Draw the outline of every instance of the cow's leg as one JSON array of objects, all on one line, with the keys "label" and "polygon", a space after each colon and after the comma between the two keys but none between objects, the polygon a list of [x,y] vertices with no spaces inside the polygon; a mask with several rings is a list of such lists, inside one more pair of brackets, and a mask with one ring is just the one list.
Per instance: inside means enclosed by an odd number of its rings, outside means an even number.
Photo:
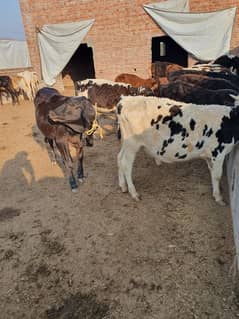
[{"label": "cow's leg", "polygon": [[6,88],[5,91],[6,98],[8,101],[11,96],[8,90]]},{"label": "cow's leg", "polygon": [[120,141],[121,138],[121,131],[119,123],[119,121],[117,121],[117,136]]},{"label": "cow's leg", "polygon": [[56,141],[56,145],[63,159],[63,160],[66,170],[69,180],[70,185],[72,192],[76,192],[77,188],[77,184],[73,173],[73,163],[70,152],[68,144],[61,142]]},{"label": "cow's leg", "polygon": [[5,88],[6,92],[7,92],[7,96],[10,97],[11,97],[12,101],[12,105],[15,105],[16,102],[14,94],[13,95],[11,89],[7,88]]},{"label": "cow's leg", "polygon": [[211,175],[212,184],[213,192],[213,196],[216,202],[221,205],[224,206],[226,205],[224,201],[223,200],[220,189],[220,182],[223,170],[223,166],[224,158],[220,158],[215,161],[208,162],[207,160],[208,165]]},{"label": "cow's leg", "polygon": [[19,101],[18,95],[17,94],[15,90],[11,88],[6,88],[6,91],[8,91],[12,99],[12,105],[15,105],[16,103],[20,104]]},{"label": "cow's leg", "polygon": [[83,148],[82,138],[82,134],[79,134],[75,135],[70,138],[70,142],[75,149],[76,150],[77,168],[77,177],[79,182],[83,182],[84,175],[83,162],[84,155]]},{"label": "cow's leg", "polygon": [[124,172],[123,171],[122,163],[124,155],[123,156],[124,151],[123,147],[122,147],[118,155],[118,171],[119,185],[122,191],[123,192],[127,192],[128,190],[127,184]]},{"label": "cow's leg", "polygon": [[212,168],[212,163],[210,159],[206,159],[207,165],[210,172]]},{"label": "cow's leg", "polygon": [[20,105],[19,96],[19,94],[20,96],[19,91],[16,91],[15,88],[13,92],[18,105]]},{"label": "cow's leg", "polygon": [[33,101],[35,96],[33,84],[31,83],[30,84],[31,93],[32,99]]},{"label": "cow's leg", "polygon": [[121,192],[127,192],[127,188],[133,198],[137,201],[141,198],[140,197],[136,190],[132,180],[132,172],[133,164],[136,154],[140,147],[136,144],[132,145],[128,143],[125,141],[122,146],[120,153],[118,155],[118,165],[119,185],[123,191]]},{"label": "cow's leg", "polygon": [[83,147],[78,147],[80,148],[76,149],[76,154],[78,161],[77,173],[77,177],[79,182],[83,182],[83,178],[86,176],[84,176],[83,161],[84,156]]},{"label": "cow's leg", "polygon": [[76,81],[73,81],[74,87],[75,96],[78,96],[78,86]]},{"label": "cow's leg", "polygon": [[51,149],[51,155],[52,153],[51,157],[49,153],[49,155],[51,160],[51,163],[55,165],[57,163],[57,159],[55,150],[54,145],[54,141],[53,139],[45,138],[45,143],[49,144]]}]

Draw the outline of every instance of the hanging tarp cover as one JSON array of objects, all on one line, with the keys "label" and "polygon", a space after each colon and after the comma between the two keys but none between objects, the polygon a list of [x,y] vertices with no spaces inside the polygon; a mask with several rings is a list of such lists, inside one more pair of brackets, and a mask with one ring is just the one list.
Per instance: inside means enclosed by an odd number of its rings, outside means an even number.
[{"label": "hanging tarp cover", "polygon": [[60,24],[46,25],[42,27],[38,34],[38,42],[40,53],[43,81],[48,85],[52,85],[56,82],[55,77],[60,74],[72,56],[79,46],[83,39],[86,35],[94,22],[94,19],[77,22]]},{"label": "hanging tarp cover", "polygon": [[27,45],[26,41],[10,40],[0,40],[0,69],[9,69],[22,68],[26,68],[31,66],[29,54]]},{"label": "hanging tarp cover", "polygon": [[164,1],[159,3],[148,4],[146,7],[154,8],[160,10],[178,12],[189,12],[189,0],[172,0],[168,1]]},{"label": "hanging tarp cover", "polygon": [[[191,13],[187,12],[187,5],[185,5],[185,0],[179,1],[171,0],[173,1],[166,1],[161,3],[144,5],[146,11],[162,29],[182,47],[188,52],[198,59],[206,61],[215,59],[220,56],[228,53],[230,49],[230,43],[232,30],[236,11],[236,7],[218,11],[201,13]],[[180,7],[185,8],[183,13],[180,8]]]}]

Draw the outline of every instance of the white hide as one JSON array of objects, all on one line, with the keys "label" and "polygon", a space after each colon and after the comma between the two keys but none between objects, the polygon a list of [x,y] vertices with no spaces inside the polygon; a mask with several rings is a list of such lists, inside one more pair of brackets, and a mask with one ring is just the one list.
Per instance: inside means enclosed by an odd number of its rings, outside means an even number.
[{"label": "white hide", "polygon": [[36,92],[38,88],[39,83],[38,81],[37,74],[34,72],[28,71],[24,71],[17,74],[17,75],[22,77],[23,78],[25,82],[26,88],[25,92],[29,100],[33,100],[35,96]]},{"label": "white hide", "polygon": [[[225,155],[231,151],[235,144],[224,144],[224,150],[212,161],[212,152],[218,145],[218,141],[215,134],[220,128],[222,118],[229,115],[231,108],[223,105],[197,105],[189,103],[178,102],[165,98],[135,96],[122,97],[118,105],[118,117],[122,138],[122,145],[120,153],[118,154],[119,184],[123,192],[129,191],[131,196],[138,201],[139,197],[132,180],[132,167],[136,154],[141,147],[144,147],[149,154],[154,157],[157,164],[161,162],[172,163],[178,161],[184,161],[198,158],[202,158],[206,160],[211,174],[213,189],[213,195],[216,201],[220,204],[224,204],[220,193],[219,184],[222,172],[222,168]],[[174,106],[179,106],[184,115],[175,115],[173,119],[176,123],[180,123],[185,130],[190,134],[183,139],[182,134],[177,134],[171,135],[171,131],[168,120],[163,125],[162,120],[165,116],[171,116],[169,109]],[[206,125],[213,130],[213,134],[209,137],[203,136],[203,131]],[[169,143],[165,149],[165,153],[160,156],[160,150],[162,150],[164,141],[173,138],[173,142]],[[152,125],[152,120],[157,121],[159,115],[162,115],[162,119],[158,121],[159,129]],[[174,157],[176,153],[183,155],[187,154],[186,159]],[[190,123],[192,119],[195,121],[195,129],[191,129]],[[196,147],[197,142],[203,142],[203,146],[200,148]],[[187,148],[182,148],[183,143]]]}]

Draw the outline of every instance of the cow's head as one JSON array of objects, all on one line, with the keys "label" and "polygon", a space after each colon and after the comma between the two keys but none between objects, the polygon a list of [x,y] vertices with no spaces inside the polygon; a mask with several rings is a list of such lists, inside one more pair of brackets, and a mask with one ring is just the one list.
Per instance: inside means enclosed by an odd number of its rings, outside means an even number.
[{"label": "cow's head", "polygon": [[154,96],[155,94],[154,95],[154,90],[146,87],[139,87],[139,95],[148,96]]},{"label": "cow's head", "polygon": [[86,134],[85,137],[85,142],[86,146],[91,147],[95,144],[94,143],[93,133],[89,135]]},{"label": "cow's head", "polygon": [[130,84],[127,88],[127,89],[129,93],[129,95],[134,96],[136,96],[140,94],[139,91],[140,93],[140,89],[136,87],[130,86]]}]

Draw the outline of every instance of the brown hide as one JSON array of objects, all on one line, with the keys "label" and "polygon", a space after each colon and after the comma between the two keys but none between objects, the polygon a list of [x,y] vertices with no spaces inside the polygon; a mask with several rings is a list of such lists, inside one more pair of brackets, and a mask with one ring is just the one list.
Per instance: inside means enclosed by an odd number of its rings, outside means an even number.
[{"label": "brown hide", "polygon": [[137,76],[138,75],[124,73],[119,75],[115,78],[115,82],[127,83],[128,84],[132,85],[132,86],[137,88],[141,87],[148,88],[152,88],[155,86],[156,82],[155,80],[151,78],[147,79],[143,79]]}]

